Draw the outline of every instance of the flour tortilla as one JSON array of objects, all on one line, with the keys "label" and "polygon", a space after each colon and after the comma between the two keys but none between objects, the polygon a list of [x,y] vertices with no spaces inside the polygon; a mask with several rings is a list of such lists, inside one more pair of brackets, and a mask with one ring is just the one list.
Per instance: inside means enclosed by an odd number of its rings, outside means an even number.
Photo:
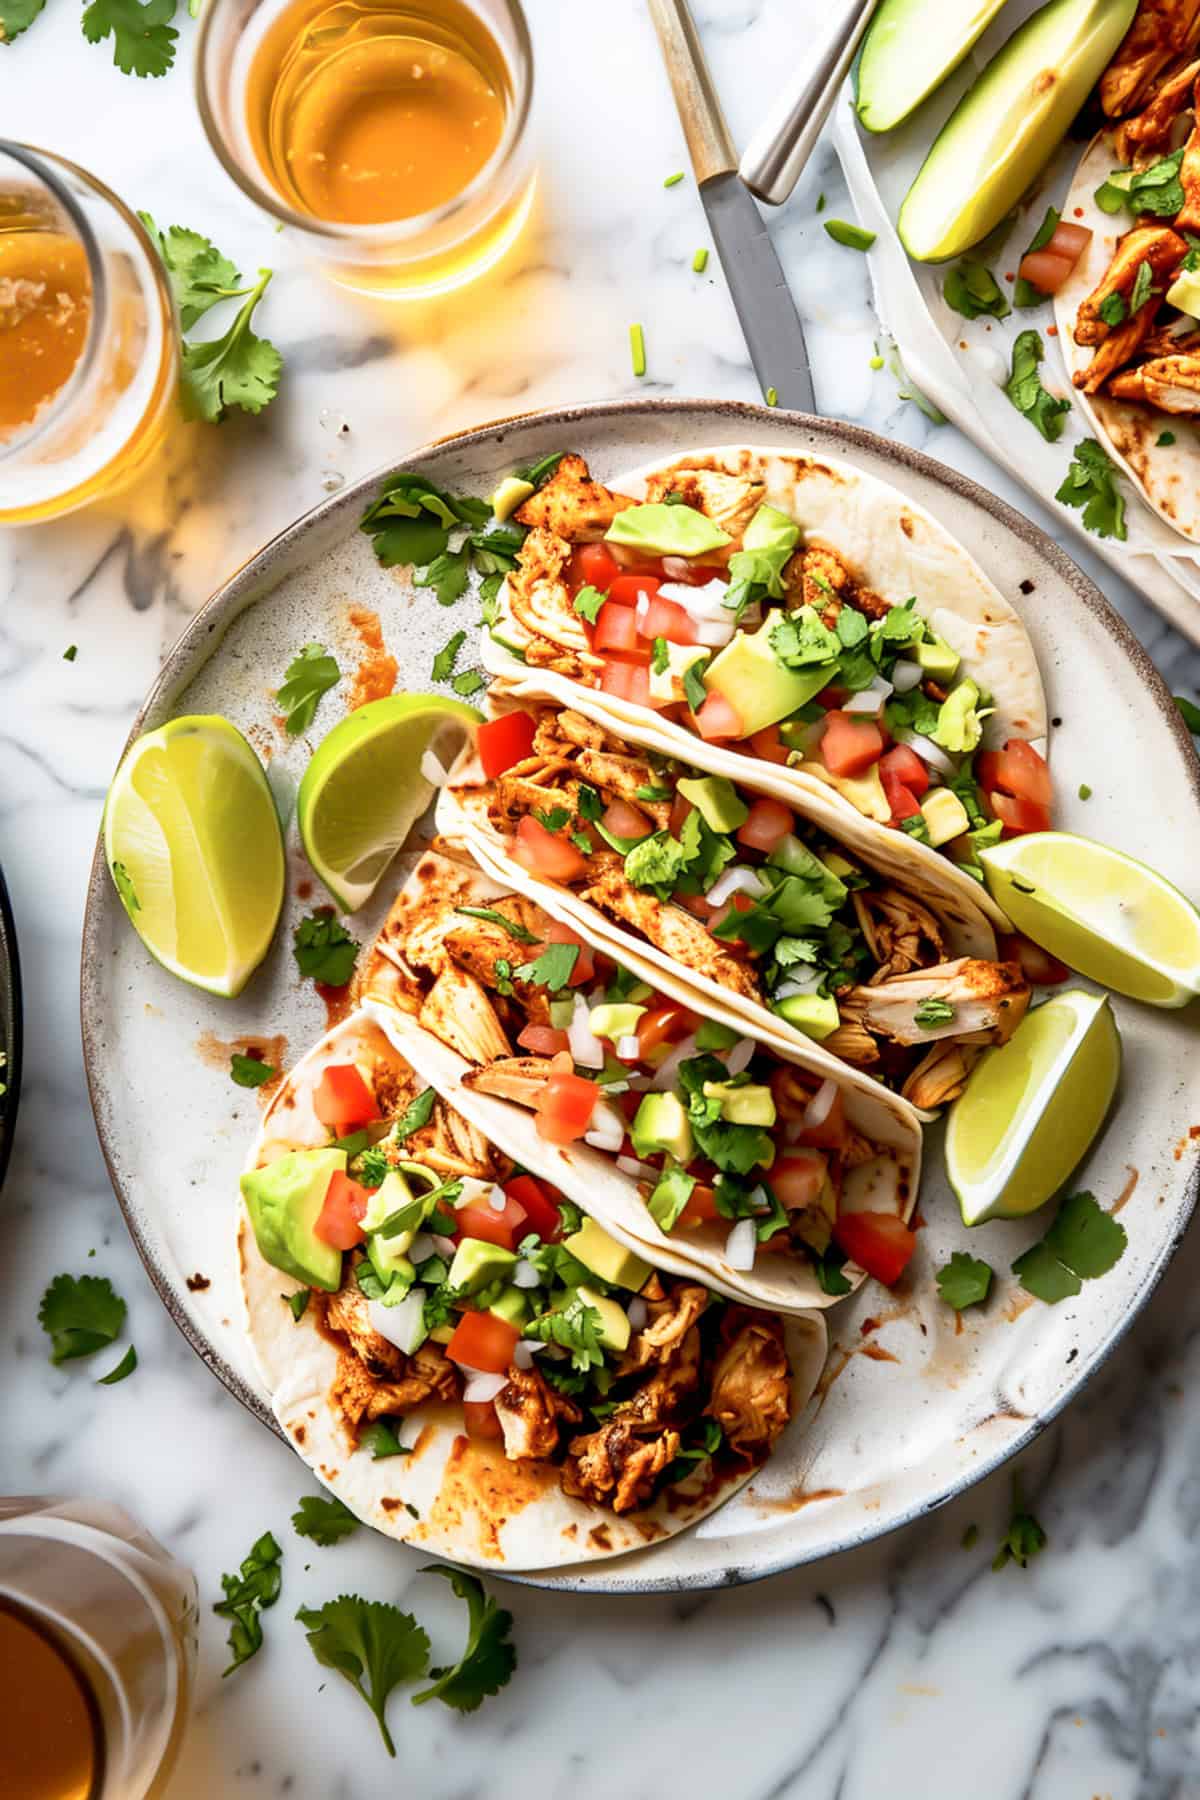
[{"label": "flour tortilla", "polygon": [[[697,450],[645,466],[610,483],[615,491],[641,499],[649,478],[705,469],[762,480],[763,500],[799,522],[805,542],[831,547],[856,578],[894,606],[915,594],[921,615],[960,654],[963,670],[993,697],[994,711],[984,723],[984,746],[998,747],[1012,735],[1044,747],[1048,726],[1045,694],[1032,645],[1018,613],[969,554],[934,517],[891,486],[838,459],[736,445]],[[754,759],[710,743],[658,714],[581,685],[561,675],[526,665],[485,632],[482,662],[504,691],[518,697],[544,697],[580,710],[644,743],[650,730],[660,732],[676,757],[719,774],[762,766]],[[1012,927],[986,891],[929,846],[908,841],[915,867],[945,869],[966,900],[1003,931]],[[836,802],[859,820],[864,816],[808,769],[780,770],[788,794],[811,792]]]},{"label": "flour tortilla", "polygon": [[[1072,387],[1072,400],[1098,438],[1155,512],[1184,539],[1200,544],[1200,418],[1167,414],[1148,406],[1119,401],[1099,393],[1091,397]],[[1092,141],[1079,166],[1062,210],[1062,218],[1090,229],[1094,236],[1054,301],[1059,344],[1070,376],[1089,367],[1095,347],[1075,344],[1074,325],[1080,304],[1100,282],[1111,262],[1119,239],[1134,227],[1133,215],[1125,209],[1109,216],[1095,203],[1094,192],[1121,163],[1109,132],[1102,132]],[[1173,444],[1160,446],[1156,440],[1167,429],[1176,437]]]},{"label": "flour tortilla", "polygon": [[[285,1300],[301,1286],[262,1259],[243,1204],[238,1204],[237,1244],[245,1324],[255,1361],[283,1432],[324,1485],[365,1522],[390,1537],[468,1566],[503,1571],[547,1569],[629,1553],[676,1534],[717,1508],[757,1472],[701,1466],[701,1474],[635,1515],[619,1515],[564,1494],[554,1464],[508,1462],[500,1446],[465,1435],[459,1407],[421,1405],[396,1430],[412,1454],[375,1461],[368,1449],[355,1449],[329,1400],[339,1352],[308,1311],[295,1321]],[[264,1115],[247,1167],[259,1167],[290,1149],[324,1147],[329,1137],[313,1111],[313,1092],[326,1065],[346,1061],[407,1074],[403,1057],[365,1011],[358,1011],[323,1037],[287,1076]],[[793,1417],[776,1452],[801,1435],[804,1415],[825,1359],[828,1339],[819,1314],[787,1320],[787,1345],[793,1378]],[[701,1280],[693,1266],[675,1271]],[[420,1086],[431,1078],[420,1069]]]},{"label": "flour tortilla", "polygon": [[[497,1147],[587,1209],[611,1234],[668,1272],[694,1275],[720,1294],[780,1314],[800,1314],[827,1309],[835,1299],[823,1292],[809,1263],[777,1255],[759,1257],[753,1271],[733,1269],[723,1251],[730,1227],[724,1222],[687,1232],[685,1240],[662,1232],[651,1216],[633,1177],[616,1168],[613,1158],[580,1142],[564,1147],[548,1144],[538,1135],[531,1111],[462,1085],[473,1064],[418,1023],[404,977],[404,946],[419,906],[487,906],[516,886],[506,878],[430,851],[401,892],[368,959],[361,982],[360,1003],[411,1065]],[[880,1147],[886,1156],[871,1182],[872,1190],[886,1195],[894,1179],[906,1221],[915,1207],[920,1177],[922,1134],[919,1116],[907,1102],[827,1055],[814,1055],[819,1046],[782,1039],[762,1030],[715,1000],[702,1004],[704,1014],[763,1044],[773,1056],[839,1083],[850,1125]],[[629,970],[665,994],[695,1009],[699,995],[671,964],[666,969],[621,946],[618,959]],[[617,955],[616,947],[554,898],[531,892],[530,896],[604,954]],[[856,1286],[866,1277],[851,1263],[844,1272]]]}]

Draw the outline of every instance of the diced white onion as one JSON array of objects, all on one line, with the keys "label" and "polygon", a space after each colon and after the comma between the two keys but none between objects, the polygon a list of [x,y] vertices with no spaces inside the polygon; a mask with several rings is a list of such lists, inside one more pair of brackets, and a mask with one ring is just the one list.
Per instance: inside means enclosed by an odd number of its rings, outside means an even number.
[{"label": "diced white onion", "polygon": [[896,740],[908,746],[933,768],[944,776],[951,777],[957,773],[957,763],[944,749],[930,738],[902,727],[893,732]]},{"label": "diced white onion", "polygon": [[742,1073],[747,1067],[755,1052],[756,1046],[753,1040],[742,1037],[730,1050],[724,1060],[730,1076]]},{"label": "diced white onion", "polygon": [[440,1234],[433,1234],[433,1243],[439,1255],[445,1258],[453,1258],[457,1248],[456,1244],[451,1237]]},{"label": "diced white onion", "polygon": [[640,1041],[636,1035],[630,1034],[620,1036],[615,1042],[615,1052],[618,1059],[624,1061],[635,1061],[640,1059]]},{"label": "diced white onion", "polygon": [[467,1403],[486,1403],[495,1399],[508,1382],[507,1372],[503,1373],[468,1371],[463,1367],[465,1379],[463,1398]]},{"label": "diced white onion", "polygon": [[515,1265],[512,1272],[512,1281],[514,1286],[521,1289],[531,1289],[540,1285],[540,1277],[534,1265],[527,1258],[520,1258]]},{"label": "diced white onion", "polygon": [[837,1083],[831,1078],[826,1078],[806,1106],[802,1125],[805,1130],[816,1130],[824,1125],[836,1100],[839,1091]]},{"label": "diced white onion", "polygon": [[724,647],[733,637],[737,628],[732,613],[726,612],[723,619],[697,620],[694,626],[697,643],[706,647],[715,648]]},{"label": "diced white onion", "polygon": [[454,1203],[456,1211],[466,1206],[482,1204],[489,1199],[494,1185],[492,1182],[472,1177],[463,1177],[461,1191]]},{"label": "diced white onion", "polygon": [[621,1079],[619,1080],[605,1080],[603,1084],[603,1092],[606,1097],[612,1098],[629,1091],[632,1085],[632,1079]]},{"label": "diced white onion", "polygon": [[773,990],[773,997],[777,1002],[793,996],[812,994],[819,987],[823,974],[822,970],[815,967],[800,965],[796,973],[788,977]]},{"label": "diced white onion", "polygon": [[770,1213],[772,1209],[772,1203],[765,1187],[760,1183],[751,1192],[750,1199],[757,1212],[765,1214]]},{"label": "diced white onion", "polygon": [[395,1347],[406,1354],[414,1353],[426,1336],[423,1315],[425,1288],[414,1285],[399,1303],[389,1307],[376,1300],[368,1301],[368,1317],[372,1329]]},{"label": "diced white onion", "polygon": [[592,1147],[604,1152],[619,1151],[625,1135],[625,1121],[619,1110],[601,1099],[593,1110],[591,1128],[584,1134],[584,1142]]},{"label": "diced white onion", "polygon": [[433,1236],[425,1232],[419,1232],[412,1240],[407,1255],[414,1264],[420,1264],[435,1254],[436,1248]]},{"label": "diced white onion", "polygon": [[925,671],[918,662],[901,659],[894,664],[892,672],[892,680],[895,691],[900,694],[907,693],[919,686],[925,675]]},{"label": "diced white onion", "polygon": [[673,1047],[648,1083],[653,1091],[668,1092],[674,1090],[680,1065],[695,1055],[697,1050],[695,1035],[690,1034]]},{"label": "diced white onion", "polygon": [[757,869],[744,865],[732,865],[724,870],[704,897],[713,908],[723,906],[736,893],[744,893],[757,897],[770,885]]},{"label": "diced white onion", "polygon": [[518,1369],[527,1370],[531,1368],[535,1357],[541,1353],[547,1348],[545,1344],[539,1340],[527,1339],[521,1339],[513,1349],[513,1363]]},{"label": "diced white onion", "polygon": [[627,1315],[631,1328],[635,1331],[639,1331],[645,1326],[648,1315],[647,1303],[641,1296],[635,1295],[626,1308]]},{"label": "diced white onion", "polygon": [[649,595],[643,590],[638,593],[635,605],[635,614],[639,623],[644,622],[649,612],[650,600]]},{"label": "diced white onion", "polygon": [[623,1172],[632,1176],[636,1179],[648,1179],[657,1181],[659,1172],[652,1166],[627,1155],[617,1155],[615,1166]]},{"label": "diced white onion", "polygon": [[734,1270],[747,1271],[753,1269],[757,1245],[756,1225],[753,1219],[744,1219],[736,1222],[729,1234],[725,1247],[725,1258]]},{"label": "diced white onion", "polygon": [[427,747],[422,754],[419,765],[421,774],[430,785],[439,789],[445,786],[449,778],[449,771],[431,748]]},{"label": "diced white onion", "polygon": [[663,582],[658,589],[659,596],[681,606],[695,622],[725,619],[732,621],[733,615],[724,605],[728,590],[727,584],[718,578],[700,586],[682,582]]},{"label": "diced white onion", "polygon": [[893,691],[893,685],[880,676],[876,676],[868,688],[855,693],[844,702],[843,710],[847,713],[877,717],[882,711],[885,703]]},{"label": "diced white onion", "polygon": [[488,1195],[488,1203],[490,1208],[498,1213],[503,1213],[508,1203],[507,1198],[502,1187],[494,1183]]},{"label": "diced white onion", "polygon": [[574,997],[574,1009],[568,1031],[569,1046],[573,1061],[580,1067],[599,1070],[604,1068],[605,1056],[603,1045],[591,1030],[589,1022],[589,1009],[587,1003],[579,994]]}]

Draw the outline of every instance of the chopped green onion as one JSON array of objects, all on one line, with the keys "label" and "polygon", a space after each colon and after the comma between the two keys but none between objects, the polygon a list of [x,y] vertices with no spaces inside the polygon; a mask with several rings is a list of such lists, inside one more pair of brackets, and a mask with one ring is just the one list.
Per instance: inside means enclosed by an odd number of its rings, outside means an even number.
[{"label": "chopped green onion", "polygon": [[77,646],[71,643],[63,654],[62,660],[72,662],[76,659],[77,653]]},{"label": "chopped green onion", "polygon": [[633,374],[640,379],[646,372],[645,345],[643,328],[640,323],[633,323],[629,329]]},{"label": "chopped green onion", "polygon": [[707,248],[700,248],[695,253],[692,263],[692,270],[697,273],[703,273],[707,267],[709,252]]},{"label": "chopped green onion", "polygon": [[869,367],[873,370],[880,370],[885,366],[883,357],[877,354],[869,360]]},{"label": "chopped green onion", "polygon": [[818,215],[823,212],[826,204],[826,197],[824,192],[820,192],[816,205],[816,211]]},{"label": "chopped green onion", "polygon": [[773,386],[767,388],[765,396],[765,402],[768,407],[775,407],[778,402],[777,389]]},{"label": "chopped green onion", "polygon": [[834,241],[843,246],[861,252],[868,250],[875,243],[876,234],[858,226],[839,219],[824,221],[824,230]]},{"label": "chopped green onion", "polygon": [[684,180],[684,171],[677,171],[666,178],[663,183],[664,188],[670,188]]},{"label": "chopped green onion", "polygon": [[1081,801],[1087,801],[1091,796],[1093,791],[1089,784],[1084,783],[1079,785],[1078,796]]},{"label": "chopped green onion", "polygon": [[1175,434],[1168,430],[1163,430],[1156,439],[1156,447],[1169,447],[1175,444],[1176,440]]}]

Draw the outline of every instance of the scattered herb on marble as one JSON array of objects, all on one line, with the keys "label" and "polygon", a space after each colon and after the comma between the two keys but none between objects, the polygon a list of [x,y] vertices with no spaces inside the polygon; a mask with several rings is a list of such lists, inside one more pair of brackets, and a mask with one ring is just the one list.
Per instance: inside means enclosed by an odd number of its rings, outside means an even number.
[{"label": "scattered herb on marble", "polygon": [[432,666],[432,678],[437,681],[446,681],[453,675],[458,654],[467,636],[465,629],[454,634],[435,655]]},{"label": "scattered herb on marble", "polygon": [[387,1603],[366,1600],[357,1595],[342,1595],[318,1608],[301,1608],[296,1616],[305,1628],[310,1649],[319,1663],[342,1674],[374,1714],[388,1754],[395,1758],[395,1746],[385,1721],[386,1703],[398,1684],[419,1679],[428,1670],[429,1637],[413,1616]]},{"label": "scattered herb on marble", "polygon": [[692,263],[692,270],[699,274],[705,272],[709,258],[709,250],[702,247],[695,252]]},{"label": "scattered herb on marble", "polygon": [[431,1565],[421,1571],[444,1576],[468,1608],[468,1638],[462,1657],[454,1667],[430,1670],[435,1685],[412,1698],[415,1706],[436,1698],[461,1713],[475,1712],[486,1697],[493,1696],[509,1682],[518,1662],[515,1646],[509,1641],[513,1616],[489,1597],[476,1577],[450,1568]]},{"label": "scattered herb on marble", "polygon": [[1125,501],[1116,484],[1114,466],[1097,440],[1087,438],[1077,446],[1065,477],[1055,496],[1060,503],[1082,509],[1084,527],[1098,535],[1124,541],[1127,535],[1125,523]]},{"label": "scattered herb on marble", "polygon": [[39,1322],[51,1340],[51,1361],[56,1365],[91,1354],[113,1342],[121,1332],[127,1312],[125,1301],[115,1292],[107,1278],[86,1275],[79,1278],[63,1273],[54,1278],[43,1294],[38,1313]]},{"label": "scattered herb on marble", "polygon": [[258,337],[251,329],[251,320],[273,276],[271,269],[259,269],[259,277],[226,332],[221,337],[183,344],[181,386],[185,411],[192,419],[220,424],[232,406],[255,415],[275,398],[283,365],[281,353],[268,339]]},{"label": "scattered herb on marble", "polygon": [[941,1299],[957,1312],[985,1301],[990,1289],[993,1273],[991,1265],[964,1252],[954,1252],[947,1263],[937,1273],[936,1279]]},{"label": "scattered herb on marble", "polygon": [[1039,331],[1031,328],[1021,332],[1014,342],[1010,374],[1004,391],[1015,408],[1025,416],[1048,442],[1056,442],[1063,431],[1064,417],[1071,407],[1068,400],[1054,397],[1043,386],[1038,368],[1046,353]]},{"label": "scattered herb on marble", "polygon": [[1036,1517],[1025,1508],[1019,1476],[1014,1475],[1012,1512],[1008,1527],[1001,1541],[992,1563],[992,1569],[997,1572],[1012,1561],[1025,1570],[1030,1559],[1044,1550],[1048,1542],[1047,1535]]},{"label": "scattered herb on marble", "polygon": [[1001,319],[1009,315],[1011,307],[990,269],[978,262],[965,257],[958,265],[947,273],[943,282],[943,298],[950,308],[970,321],[982,316],[989,316]]},{"label": "scattered herb on marble", "polygon": [[281,1586],[281,1548],[271,1533],[267,1532],[258,1539],[240,1566],[239,1574],[220,1576],[225,1599],[213,1605],[214,1613],[231,1621],[227,1643],[233,1659],[222,1673],[226,1677],[256,1654],[264,1641],[260,1613],[274,1605],[278,1599]]},{"label": "scattered herb on marble", "polygon": [[876,234],[857,225],[838,219],[825,220],[823,228],[830,238],[840,245],[861,252],[867,251],[875,242]]},{"label": "scattered herb on marble", "polygon": [[176,11],[176,0],[106,0],[93,0],[82,15],[82,32],[89,42],[98,43],[111,34],[113,38],[113,62],[125,74],[155,77],[163,75],[173,65],[178,34],[170,25]]},{"label": "scattered herb on marble", "polygon": [[77,645],[71,644],[63,653],[62,660],[69,662],[73,662],[76,660],[78,649]]},{"label": "scattered herb on marble", "polygon": [[335,659],[322,644],[310,641],[287,666],[283,685],[276,691],[275,698],[284,715],[285,729],[289,736],[301,735],[312,724],[319,701],[340,680],[340,669]]},{"label": "scattered herb on marble", "polygon": [[253,1056],[238,1052],[234,1052],[231,1057],[230,1075],[234,1083],[242,1087],[253,1089],[261,1086],[269,1080],[278,1072],[275,1067]]},{"label": "scattered herb on marble", "polygon": [[345,986],[351,978],[360,946],[329,911],[314,911],[299,922],[294,929],[294,955],[301,975],[327,986],[336,988]]},{"label": "scattered herb on marble", "polygon": [[629,329],[632,368],[634,376],[638,378],[644,377],[646,373],[645,341],[643,328],[640,323],[633,323]]},{"label": "scattered herb on marble", "polygon": [[175,224],[161,232],[150,213],[140,210],[138,216],[151,238],[164,264],[183,328],[188,331],[204,313],[223,300],[242,297],[250,290],[240,287],[241,277],[234,263],[201,234]]},{"label": "scattered herb on marble", "polygon": [[455,677],[451,684],[454,693],[460,697],[469,699],[482,690],[487,684],[487,678],[478,670],[464,671]]},{"label": "scattered herb on marble", "polygon": [[361,1523],[354,1513],[337,1497],[306,1495],[300,1501],[292,1517],[293,1527],[298,1535],[310,1539],[321,1547],[328,1547],[336,1544],[358,1531]]},{"label": "scattered herb on marble", "polygon": [[121,1382],[134,1372],[139,1364],[135,1346],[130,1345],[121,1359],[108,1374],[98,1379],[98,1385],[115,1385]]},{"label": "scattered herb on marble", "polygon": [[1080,1293],[1083,1281],[1097,1278],[1108,1272],[1124,1254],[1128,1236],[1119,1221],[1100,1207],[1091,1192],[1081,1191],[1066,1197],[1045,1236],[1012,1263],[1012,1270],[1025,1290],[1050,1305]]}]

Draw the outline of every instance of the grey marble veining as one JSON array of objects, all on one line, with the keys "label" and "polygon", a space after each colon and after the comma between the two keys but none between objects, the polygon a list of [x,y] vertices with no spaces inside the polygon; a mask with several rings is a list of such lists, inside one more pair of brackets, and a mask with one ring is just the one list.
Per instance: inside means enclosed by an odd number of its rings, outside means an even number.
[{"label": "grey marble veining", "polygon": [[[478,287],[411,311],[370,304],[321,283],[229,184],[206,148],[188,94],[191,21],[180,18],[180,67],[160,83],[125,79],[80,36],[75,9],[51,7],[0,60],[5,132],[76,157],[164,223],[195,225],[250,268],[270,262],[279,270],[259,319],[288,362],[280,398],[260,419],[177,429],[168,460],[123,504],[0,539],[0,853],[17,910],[27,986],[26,1080],[15,1160],[4,1194],[2,1473],[6,1489],[105,1494],[126,1504],[196,1570],[206,1599],[267,1526],[285,1547],[285,1587],[257,1661],[223,1683],[223,1627],[207,1618],[197,1711],[172,1795],[361,1799],[396,1792],[447,1799],[537,1793],[551,1800],[649,1800],[668,1792],[795,1800],[963,1800],[1191,1800],[1200,1795],[1200,1428],[1191,1399],[1200,1370],[1200,1252],[1194,1237],[1098,1379],[1023,1461],[1026,1498],[1049,1532],[1049,1550],[1026,1571],[988,1567],[1009,1513],[1010,1474],[1001,1473],[919,1525],[844,1558],[748,1589],[674,1599],[580,1599],[509,1587],[522,1666],[510,1689],[473,1719],[392,1703],[399,1759],[390,1764],[359,1701],[311,1659],[293,1612],[345,1589],[416,1605],[446,1654],[459,1631],[452,1600],[408,1552],[363,1538],[323,1551],[294,1536],[287,1516],[312,1484],[302,1466],[209,1377],[154,1298],[116,1211],[87,1108],[78,1040],[76,967],[85,880],[106,782],[163,650],[226,572],[326,491],[424,439],[515,410],[636,391],[754,397],[754,381],[715,259],[701,278],[689,266],[706,233],[694,185],[660,186],[686,159],[646,13],[635,0],[529,0],[538,60],[543,175],[533,221],[517,251]],[[864,261],[827,240],[814,209],[848,212],[833,156],[823,151],[772,229],[805,321],[820,407],[926,449],[1028,511],[1013,483],[948,427],[934,427],[869,360],[877,334]],[[788,57],[803,53],[816,0],[708,0],[696,7],[735,135],[744,142]],[[35,1306],[59,1268],[108,1274],[128,1300],[141,1366],[126,1384],[98,1389],[87,1366],[51,1369]],[[1173,687],[1190,689],[1200,673],[1197,655],[1073,541],[1069,547],[1127,615]],[[647,380],[631,377],[626,328],[636,318],[647,331]]]}]

